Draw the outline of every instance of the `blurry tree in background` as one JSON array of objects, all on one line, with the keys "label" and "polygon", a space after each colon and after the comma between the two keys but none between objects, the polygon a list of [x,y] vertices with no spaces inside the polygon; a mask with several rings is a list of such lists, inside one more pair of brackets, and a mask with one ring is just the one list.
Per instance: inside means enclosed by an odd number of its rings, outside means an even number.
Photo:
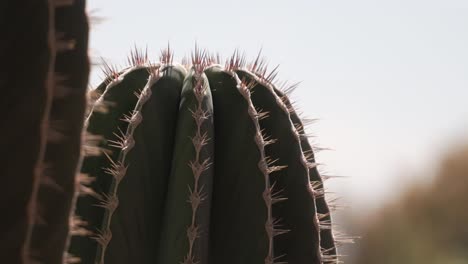
[{"label": "blurry tree in background", "polygon": [[360,223],[361,228],[360,239],[356,240],[357,246],[352,254],[350,263],[365,264],[462,264],[468,263],[468,144],[450,154],[443,160],[434,180],[428,185],[412,187],[399,199],[394,203],[387,206],[377,213],[375,217]]}]

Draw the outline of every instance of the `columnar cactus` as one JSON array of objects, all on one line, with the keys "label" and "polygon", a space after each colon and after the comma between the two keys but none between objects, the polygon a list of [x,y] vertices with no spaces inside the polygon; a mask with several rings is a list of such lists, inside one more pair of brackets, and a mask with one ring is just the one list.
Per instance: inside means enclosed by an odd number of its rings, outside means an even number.
[{"label": "columnar cactus", "polygon": [[0,262],[13,264],[30,263],[40,263],[55,264],[63,263],[63,254],[69,234],[69,221],[75,184],[75,176],[79,164],[84,113],[86,105],[86,94],[89,71],[87,48],[88,42],[88,26],[84,0],[7,0],[2,2],[0,20],[3,27],[0,55],[3,61],[0,72],[0,87],[2,94],[0,101],[3,124],[0,134],[2,139],[0,151],[2,162],[0,167],[3,189],[0,193]]},{"label": "columnar cactus", "polygon": [[88,85],[89,66],[88,51],[88,25],[84,0],[62,1],[56,0],[54,16],[55,38],[56,42],[55,46],[56,54],[54,59],[53,88],[53,94],[48,121],[47,143],[42,164],[42,171],[36,198],[37,204],[35,224],[32,232],[30,250],[30,257],[38,263],[63,263],[64,253],[69,242],[69,224],[70,212],[74,211],[75,177],[80,166],[82,139],[83,121],[87,104],[86,94]]},{"label": "columnar cactus", "polygon": [[86,120],[87,134],[98,142],[91,153],[84,158],[79,179],[80,186],[72,230],[73,236],[67,263],[103,264],[154,263],[162,264],[175,263],[192,264],[223,263],[266,264],[281,263],[298,264],[337,263],[334,239],[331,230],[330,214],[324,195],[322,179],[318,172],[311,146],[305,136],[302,123],[286,95],[273,84],[274,72],[268,74],[264,63],[258,58],[249,65],[236,53],[223,66],[216,58],[196,49],[190,63],[174,64],[170,50],[164,51],[158,63],[149,63],[146,54],[137,51],[132,54],[129,67],[119,71],[107,66],[108,78],[92,93],[96,95]]}]

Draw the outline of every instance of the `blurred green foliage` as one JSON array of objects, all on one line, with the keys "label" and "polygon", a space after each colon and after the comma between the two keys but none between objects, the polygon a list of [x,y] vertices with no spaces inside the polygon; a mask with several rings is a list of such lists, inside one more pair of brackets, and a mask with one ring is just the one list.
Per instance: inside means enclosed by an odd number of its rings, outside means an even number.
[{"label": "blurred green foliage", "polygon": [[361,239],[356,240],[358,245],[353,258],[353,263],[361,264],[468,264],[468,145],[451,153],[442,161],[433,161],[439,162],[440,166],[433,181],[425,185],[419,184],[410,188],[400,199],[382,209],[374,218],[368,219],[365,223],[361,223],[364,228],[360,235]]}]

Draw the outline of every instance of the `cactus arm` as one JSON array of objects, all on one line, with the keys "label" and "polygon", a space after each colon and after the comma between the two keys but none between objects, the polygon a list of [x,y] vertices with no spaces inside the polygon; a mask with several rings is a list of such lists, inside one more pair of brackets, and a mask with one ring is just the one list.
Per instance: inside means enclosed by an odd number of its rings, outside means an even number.
[{"label": "cactus arm", "polygon": [[173,156],[171,176],[167,186],[167,194],[164,215],[163,229],[157,263],[206,263],[208,251],[209,221],[213,170],[212,166],[214,142],[213,135],[214,131],[213,124],[213,110],[211,94],[206,76],[195,64],[193,68],[185,79],[182,91]]},{"label": "cactus arm", "polygon": [[239,84],[233,74],[226,72],[221,67],[213,67],[206,70],[213,96],[215,132],[215,158],[214,163],[215,175],[213,182],[210,240],[210,263],[243,263],[247,264],[266,263],[266,259],[270,257],[271,239],[265,230],[267,221],[270,217],[263,195],[266,188],[265,179],[265,171],[259,168],[260,164],[264,164],[262,157],[262,152],[255,140],[260,134],[250,113],[251,109],[248,97],[244,97],[241,93]]},{"label": "cactus arm", "polygon": [[289,231],[275,238],[275,255],[279,257],[278,261],[283,261],[290,264],[311,263],[321,263],[319,227],[313,190],[309,182],[309,166],[301,148],[299,136],[290,118],[288,109],[274,91],[272,85],[247,71],[239,70],[237,75],[250,81],[255,80],[257,85],[253,87],[252,100],[255,107],[267,113],[268,116],[260,121],[260,126],[264,134],[276,141],[265,147],[266,154],[272,161],[276,161],[272,168],[285,167],[284,169],[271,172],[271,178],[278,195],[286,200],[274,204],[273,210],[274,218],[278,220],[281,228]]},{"label": "cactus arm", "polygon": [[35,198],[45,150],[47,121],[52,95],[53,66],[55,49],[54,45],[53,8],[47,0],[8,0],[2,2],[0,22],[2,27],[2,41],[0,41],[0,55],[3,63],[0,67],[0,88],[2,92],[0,99],[0,107],[2,115],[2,126],[0,134],[2,139],[0,154],[2,161],[0,168],[0,176],[4,187],[0,195],[0,209],[2,213],[0,220],[0,258],[2,263],[27,263],[28,239],[34,219],[35,209]]},{"label": "cactus arm", "polygon": [[127,155],[125,164],[128,168],[124,179],[119,186],[118,193],[119,203],[111,223],[112,238],[106,251],[105,263],[123,264],[132,263],[154,263],[158,255],[159,241],[162,225],[163,210],[166,199],[168,182],[171,171],[171,163],[173,156],[174,142],[181,91],[185,73],[184,68],[173,66],[164,66],[161,70],[161,76],[151,87],[151,95],[148,101],[142,105],[139,111],[142,120],[133,133],[135,144],[131,151]]},{"label": "cactus arm", "polygon": [[83,120],[86,103],[86,92],[89,72],[88,49],[88,27],[84,0],[76,0],[67,5],[57,6],[55,10],[55,24],[57,53],[55,59],[54,88],[53,99],[49,119],[48,139],[44,161],[45,168],[42,172],[37,198],[38,206],[38,216],[32,233],[31,246],[31,256],[36,262],[43,263],[58,264],[63,262],[63,253],[66,247],[69,229],[69,216],[72,209],[72,202],[75,190],[75,180],[80,158],[82,138]]}]

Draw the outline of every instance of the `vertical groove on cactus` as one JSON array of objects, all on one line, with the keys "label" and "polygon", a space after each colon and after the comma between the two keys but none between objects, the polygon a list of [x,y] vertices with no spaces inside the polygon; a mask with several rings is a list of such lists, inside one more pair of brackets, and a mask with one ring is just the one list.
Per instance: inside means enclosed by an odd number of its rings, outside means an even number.
[{"label": "vertical groove on cactus", "polygon": [[[211,139],[208,136],[208,131],[203,131],[203,124],[211,115],[210,111],[203,108],[204,104],[205,94],[210,91],[203,74],[206,66],[203,56],[197,49],[192,57],[193,71],[193,93],[196,100],[196,110],[190,110],[193,118],[196,124],[195,133],[191,140],[195,151],[195,157],[189,163],[194,179],[193,189],[189,186],[189,200],[192,212],[191,223],[187,230],[187,236],[189,244],[188,252],[182,263],[185,264],[190,264],[199,263],[200,261],[195,255],[194,251],[195,241],[198,240],[201,234],[199,223],[197,223],[197,216],[200,204],[206,199],[206,195],[203,190],[204,186],[200,186],[200,178],[205,171],[211,166],[211,156],[208,157],[202,160],[201,153],[202,149],[206,146]],[[206,261],[206,256],[197,256],[203,258],[202,261]],[[199,255],[208,255],[204,252],[200,252]],[[202,236],[208,236],[205,232]]]},{"label": "vertical groove on cactus", "polygon": [[209,217],[213,172],[211,165],[213,154],[213,110],[211,94],[206,76],[203,72],[206,62],[200,51],[196,50],[192,56],[192,66],[185,77],[181,94],[179,109],[170,176],[167,185],[167,191],[165,207],[162,213],[164,218],[160,240],[161,247],[158,251],[157,263],[203,263],[207,261],[208,255]]}]

